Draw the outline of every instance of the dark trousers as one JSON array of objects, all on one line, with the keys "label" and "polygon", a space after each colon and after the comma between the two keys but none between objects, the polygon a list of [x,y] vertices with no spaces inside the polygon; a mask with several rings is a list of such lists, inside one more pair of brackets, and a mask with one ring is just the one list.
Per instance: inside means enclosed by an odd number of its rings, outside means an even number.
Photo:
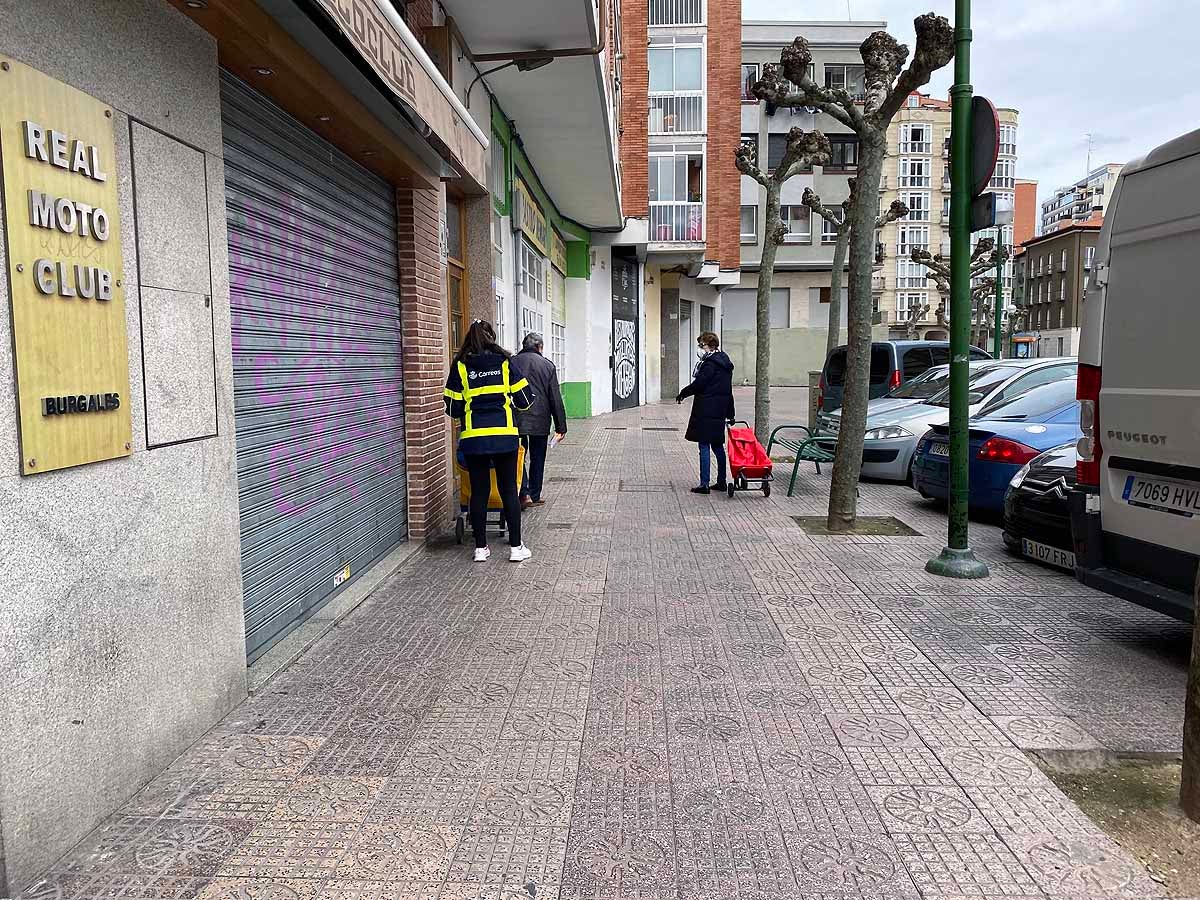
[{"label": "dark trousers", "polygon": [[486,526],[488,505],[491,492],[491,470],[495,468],[498,489],[503,505],[504,518],[507,523],[510,542],[513,547],[521,545],[521,514],[517,488],[517,451],[500,454],[465,454],[465,464],[469,474],[471,488],[470,515],[475,547],[482,548],[487,546]]},{"label": "dark trousers", "polygon": [[529,497],[536,502],[541,499],[548,446],[549,435],[522,435],[521,440],[525,448],[525,460],[520,493],[522,497]]},{"label": "dark trousers", "polygon": [[700,483],[705,486],[710,486],[710,451],[717,461],[717,483],[726,483],[726,457],[724,444],[713,444],[699,443]]}]

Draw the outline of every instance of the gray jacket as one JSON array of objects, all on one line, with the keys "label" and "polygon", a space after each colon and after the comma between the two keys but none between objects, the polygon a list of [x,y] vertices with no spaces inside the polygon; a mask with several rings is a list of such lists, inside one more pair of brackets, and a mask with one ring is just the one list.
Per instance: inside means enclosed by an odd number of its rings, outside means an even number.
[{"label": "gray jacket", "polygon": [[555,364],[535,350],[524,350],[512,359],[517,369],[529,382],[534,394],[532,407],[516,415],[520,435],[550,435],[552,423],[555,432],[565,434],[567,430],[565,411]]}]

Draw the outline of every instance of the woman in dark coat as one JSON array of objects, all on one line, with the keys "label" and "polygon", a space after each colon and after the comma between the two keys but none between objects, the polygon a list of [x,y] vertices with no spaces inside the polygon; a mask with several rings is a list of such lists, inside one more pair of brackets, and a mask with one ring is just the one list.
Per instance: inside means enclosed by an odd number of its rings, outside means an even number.
[{"label": "woman in dark coat", "polygon": [[733,362],[720,348],[718,335],[705,331],[698,339],[700,362],[694,374],[693,381],[678,394],[677,404],[690,395],[694,400],[685,437],[689,441],[699,443],[700,483],[691,492],[701,494],[710,494],[710,449],[717,461],[717,480],[714,487],[719,493],[727,489],[726,475],[725,434],[726,424],[735,418],[735,409],[732,388]]}]

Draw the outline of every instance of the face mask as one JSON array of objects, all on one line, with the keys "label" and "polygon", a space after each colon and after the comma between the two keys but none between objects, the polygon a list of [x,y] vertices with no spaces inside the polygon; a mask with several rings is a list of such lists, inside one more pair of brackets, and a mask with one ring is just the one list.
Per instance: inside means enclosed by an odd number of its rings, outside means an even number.
[{"label": "face mask", "polygon": [[698,359],[702,360],[708,355],[708,351],[702,348],[698,349],[696,354]]}]

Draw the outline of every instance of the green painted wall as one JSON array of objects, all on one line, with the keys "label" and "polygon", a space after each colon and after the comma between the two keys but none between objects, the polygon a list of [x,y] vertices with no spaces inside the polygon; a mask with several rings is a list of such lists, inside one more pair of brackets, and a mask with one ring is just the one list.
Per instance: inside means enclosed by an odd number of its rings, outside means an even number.
[{"label": "green painted wall", "polygon": [[581,241],[566,242],[567,258],[567,277],[590,278],[590,252],[588,243]]},{"label": "green painted wall", "polygon": [[588,418],[592,416],[592,388],[590,382],[565,382],[560,385],[565,407],[568,418]]}]

